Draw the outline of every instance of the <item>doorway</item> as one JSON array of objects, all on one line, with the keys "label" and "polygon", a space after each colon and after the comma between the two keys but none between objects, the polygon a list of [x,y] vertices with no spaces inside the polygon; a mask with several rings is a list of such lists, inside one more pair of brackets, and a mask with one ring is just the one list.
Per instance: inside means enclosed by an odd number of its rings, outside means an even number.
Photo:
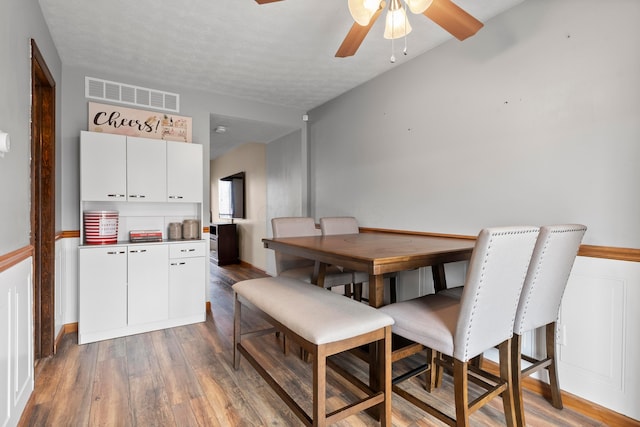
[{"label": "doorway", "polygon": [[33,275],[34,297],[34,359],[37,365],[39,359],[45,358],[54,354],[55,336],[55,306],[54,302],[55,288],[55,82],[33,38],[31,44],[31,90],[32,94],[31,117],[31,243],[34,249]]}]

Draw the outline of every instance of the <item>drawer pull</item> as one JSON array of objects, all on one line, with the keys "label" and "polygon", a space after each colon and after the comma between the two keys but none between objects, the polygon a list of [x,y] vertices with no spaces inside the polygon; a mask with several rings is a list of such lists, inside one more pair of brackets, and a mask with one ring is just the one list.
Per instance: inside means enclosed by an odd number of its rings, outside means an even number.
[{"label": "drawer pull", "polygon": [[181,265],[185,265],[187,263],[185,262],[181,262],[177,263],[175,262],[170,264],[173,266]]},{"label": "drawer pull", "polygon": [[144,249],[143,249],[141,250],[130,250],[130,253],[143,253],[148,251]]},{"label": "drawer pull", "polygon": [[107,197],[114,198],[122,198],[126,196],[123,194],[107,194]]},{"label": "drawer pull", "polygon": [[190,249],[182,249],[181,252],[193,252],[197,249],[192,248]]},{"label": "drawer pull", "polygon": [[130,198],[146,198],[146,195],[129,195]]},{"label": "drawer pull", "polygon": [[169,196],[169,199],[183,199],[183,196],[175,196],[171,195],[173,196]]},{"label": "drawer pull", "polygon": [[124,251],[108,251],[107,254],[123,254],[126,252]]}]

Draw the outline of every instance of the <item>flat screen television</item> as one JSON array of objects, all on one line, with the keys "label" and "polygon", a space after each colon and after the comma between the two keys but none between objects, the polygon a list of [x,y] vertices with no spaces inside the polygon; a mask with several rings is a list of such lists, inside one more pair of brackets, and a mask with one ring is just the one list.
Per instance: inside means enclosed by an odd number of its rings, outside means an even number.
[{"label": "flat screen television", "polygon": [[220,179],[218,188],[219,196],[219,218],[232,219],[236,218],[245,219],[246,217],[245,206],[245,172],[240,172]]}]

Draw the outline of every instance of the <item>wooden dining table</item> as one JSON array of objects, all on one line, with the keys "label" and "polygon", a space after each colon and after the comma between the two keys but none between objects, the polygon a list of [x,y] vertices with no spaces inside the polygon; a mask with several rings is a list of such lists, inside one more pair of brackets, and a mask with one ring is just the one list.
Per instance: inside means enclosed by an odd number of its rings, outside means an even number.
[{"label": "wooden dining table", "polygon": [[262,239],[265,248],[310,259],[316,261],[316,267],[313,282],[322,287],[326,265],[337,265],[351,270],[369,272],[369,305],[380,308],[384,303],[384,275],[431,265],[436,291],[446,288],[446,280],[444,269],[446,263],[466,260],[470,258],[475,242],[472,238],[398,233],[374,231],[354,234],[276,238],[266,238]]}]

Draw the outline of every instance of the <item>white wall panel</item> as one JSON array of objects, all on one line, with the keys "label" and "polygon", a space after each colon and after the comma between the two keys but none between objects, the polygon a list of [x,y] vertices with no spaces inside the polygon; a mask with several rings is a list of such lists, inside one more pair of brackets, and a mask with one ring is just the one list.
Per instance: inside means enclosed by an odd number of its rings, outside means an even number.
[{"label": "white wall panel", "polygon": [[638,329],[640,318],[637,308],[640,304],[640,264],[630,262],[578,257],[563,299],[559,327],[562,340],[559,350],[559,362],[561,387],[567,391],[595,402],[636,419],[640,419],[640,408],[637,404],[640,400],[640,369],[637,362],[640,358],[640,336]]},{"label": "white wall panel", "polygon": [[23,410],[34,388],[33,333],[32,311],[33,307],[32,284],[32,262],[30,258],[0,273],[0,426],[13,426],[17,424]]}]

